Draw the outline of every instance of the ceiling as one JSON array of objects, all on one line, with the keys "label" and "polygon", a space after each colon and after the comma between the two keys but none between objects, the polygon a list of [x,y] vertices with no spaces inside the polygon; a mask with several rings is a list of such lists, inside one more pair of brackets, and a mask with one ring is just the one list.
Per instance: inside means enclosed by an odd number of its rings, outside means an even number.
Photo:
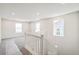
[{"label": "ceiling", "polygon": [[38,20],[39,18],[52,17],[54,16],[63,14],[68,13],[70,12],[79,10],[79,3],[15,3],[17,4],[13,3],[3,3],[5,4],[1,3],[0,4],[0,16],[3,17],[12,18],[24,20],[31,21]]}]

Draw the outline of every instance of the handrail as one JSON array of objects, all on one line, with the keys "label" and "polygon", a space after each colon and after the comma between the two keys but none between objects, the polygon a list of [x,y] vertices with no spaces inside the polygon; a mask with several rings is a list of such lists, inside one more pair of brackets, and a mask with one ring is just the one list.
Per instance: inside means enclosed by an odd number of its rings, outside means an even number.
[{"label": "handrail", "polygon": [[25,35],[32,36],[37,38],[41,38],[41,36],[38,36],[33,34],[25,33]]},{"label": "handrail", "polygon": [[[12,35],[12,36],[9,36],[8,38],[2,38],[2,39],[11,39],[12,38],[22,37],[26,35],[28,35],[28,36],[33,36],[33,37],[40,38],[41,39],[41,36],[35,35],[34,34],[30,34],[30,33],[14,33],[13,35],[12,34],[5,34],[4,36]],[[16,34],[22,34],[22,35],[18,35],[18,36]],[[14,35],[14,36],[13,36]],[[15,36],[16,35],[16,36]]]},{"label": "handrail", "polygon": [[[23,37],[25,35],[17,35],[17,33],[13,33],[15,34],[4,34],[6,35],[2,34],[2,37],[3,35],[2,39],[10,39],[19,37]],[[22,33],[21,32],[21,34],[22,34]]]},{"label": "handrail", "polygon": [[22,36],[19,36],[15,37],[3,38],[1,39],[10,39],[20,37],[24,37]]}]

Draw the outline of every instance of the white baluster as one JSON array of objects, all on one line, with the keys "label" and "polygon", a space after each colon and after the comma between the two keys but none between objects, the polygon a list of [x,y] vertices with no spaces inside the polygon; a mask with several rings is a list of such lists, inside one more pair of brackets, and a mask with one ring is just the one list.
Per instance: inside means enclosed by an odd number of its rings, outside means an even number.
[{"label": "white baluster", "polygon": [[24,38],[25,42],[24,43],[24,48],[26,44],[26,33],[24,33]]},{"label": "white baluster", "polygon": [[43,35],[41,35],[40,44],[40,54],[43,55]]}]

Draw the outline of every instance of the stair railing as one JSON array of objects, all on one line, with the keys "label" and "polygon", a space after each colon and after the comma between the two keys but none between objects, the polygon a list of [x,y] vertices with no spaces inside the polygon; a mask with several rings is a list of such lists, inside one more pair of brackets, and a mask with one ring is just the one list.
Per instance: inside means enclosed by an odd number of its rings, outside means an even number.
[{"label": "stair railing", "polygon": [[[39,55],[43,55],[44,54],[43,47],[43,42],[44,36],[42,35],[39,36],[37,35],[25,33],[25,40],[27,41],[36,40],[36,42],[35,43],[33,42],[28,43],[30,44],[30,43],[34,44],[33,43],[35,44],[36,43],[35,47],[36,45],[35,49],[31,48],[31,49],[36,50],[36,54]],[[27,46],[26,49],[28,49],[30,52],[30,48],[29,50]],[[25,45],[28,45],[26,42]],[[29,47],[31,47],[30,45]],[[33,53],[34,53],[34,52],[33,51]]]},{"label": "stair railing", "polygon": [[[7,34],[3,35],[2,40],[5,39],[17,39],[21,37],[24,37],[24,40],[23,44],[24,42],[24,46],[27,50],[28,49],[31,53],[32,52],[32,54],[41,55],[43,55],[44,54],[43,43],[44,36],[42,35],[38,35],[40,36],[29,33],[17,33],[19,34],[16,33],[14,34]],[[33,52],[31,51],[30,50],[30,49],[33,50],[35,51]],[[28,45],[30,44],[32,45],[33,44],[33,46]],[[27,46],[25,45],[29,46],[29,47],[25,47]],[[29,50],[28,48],[31,47],[30,48]],[[20,44],[21,44],[21,43],[20,42]],[[33,47],[33,48],[32,49],[32,47]],[[32,44],[31,44],[31,43],[32,43]]]}]

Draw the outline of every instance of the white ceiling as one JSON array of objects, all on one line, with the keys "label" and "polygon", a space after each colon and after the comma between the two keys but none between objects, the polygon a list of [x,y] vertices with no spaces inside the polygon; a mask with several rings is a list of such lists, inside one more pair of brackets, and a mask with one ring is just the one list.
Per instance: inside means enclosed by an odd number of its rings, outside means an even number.
[{"label": "white ceiling", "polygon": [[18,3],[20,4],[16,3],[18,4],[10,4],[12,3],[8,4],[7,3],[5,4],[1,4],[0,2],[0,16],[3,17],[12,18],[21,19],[29,21],[38,20],[40,18],[49,17],[53,17],[54,16],[63,14],[78,10],[79,10],[79,4],[77,3],[71,3],[69,4],[67,3],[68,4],[64,3],[66,4],[60,3],[24,3],[26,4],[22,3],[24,4]]}]

